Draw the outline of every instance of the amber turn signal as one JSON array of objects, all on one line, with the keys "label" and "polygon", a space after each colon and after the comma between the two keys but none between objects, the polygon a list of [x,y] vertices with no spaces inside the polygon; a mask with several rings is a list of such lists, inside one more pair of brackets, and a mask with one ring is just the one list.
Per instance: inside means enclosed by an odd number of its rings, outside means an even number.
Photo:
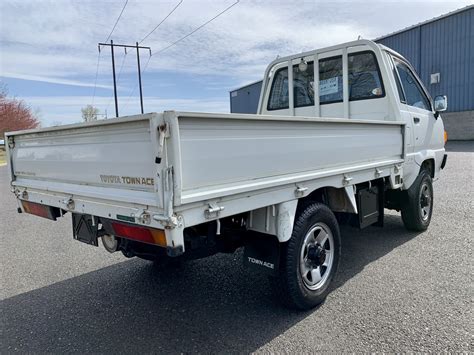
[{"label": "amber turn signal", "polygon": [[118,223],[119,222],[113,222],[112,225],[116,236],[134,240],[150,244],[153,244],[165,247],[167,246],[165,232],[162,230],[134,225]]}]

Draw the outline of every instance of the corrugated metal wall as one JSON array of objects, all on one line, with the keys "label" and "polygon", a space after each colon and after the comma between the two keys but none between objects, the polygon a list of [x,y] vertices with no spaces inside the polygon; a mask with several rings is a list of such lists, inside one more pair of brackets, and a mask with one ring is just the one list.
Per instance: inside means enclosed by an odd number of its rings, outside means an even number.
[{"label": "corrugated metal wall", "polygon": [[[448,96],[448,111],[453,112],[474,110],[474,8],[471,7],[463,11],[451,15],[378,40],[377,41],[397,51],[407,58],[415,68],[425,85],[433,96],[444,94]],[[430,76],[434,73],[440,73],[440,82],[436,84],[430,84]]]},{"label": "corrugated metal wall", "polygon": [[402,54],[405,58],[409,60],[418,73],[420,73],[420,27],[416,27],[407,31],[395,34],[395,35],[376,41]]},{"label": "corrugated metal wall", "polygon": [[262,81],[260,81],[235,90],[230,92],[230,113],[241,113],[254,114],[257,112],[260,93],[262,85]]}]

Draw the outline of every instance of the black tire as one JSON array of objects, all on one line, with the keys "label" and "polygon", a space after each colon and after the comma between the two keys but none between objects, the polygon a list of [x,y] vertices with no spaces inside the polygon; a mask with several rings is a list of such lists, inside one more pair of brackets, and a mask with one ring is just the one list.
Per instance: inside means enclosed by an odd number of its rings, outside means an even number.
[{"label": "black tire", "polygon": [[[326,205],[319,203],[313,203],[300,210],[296,218],[291,238],[288,242],[282,245],[279,276],[272,279],[272,284],[276,293],[284,304],[291,308],[303,310],[310,309],[322,303],[329,292],[329,286],[336,273],[339,262],[341,246],[339,226],[335,217],[331,210]],[[308,245],[304,245],[305,240],[313,229],[319,226],[329,227],[332,237],[331,241],[333,250],[331,254],[332,261],[331,266],[326,268],[325,273],[322,265],[324,283],[316,289],[311,289],[307,286],[300,261],[304,254],[308,249]]]},{"label": "black tire", "polygon": [[407,190],[405,200],[402,205],[401,214],[404,225],[409,231],[425,231],[428,227],[430,223],[432,215],[434,198],[433,193],[432,179],[429,172],[425,170],[422,170],[411,187]]}]

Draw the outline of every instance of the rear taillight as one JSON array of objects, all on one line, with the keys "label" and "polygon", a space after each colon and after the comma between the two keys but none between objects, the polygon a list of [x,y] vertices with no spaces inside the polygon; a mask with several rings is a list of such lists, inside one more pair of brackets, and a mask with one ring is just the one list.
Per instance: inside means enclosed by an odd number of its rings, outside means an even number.
[{"label": "rear taillight", "polygon": [[24,212],[53,220],[60,216],[59,209],[57,208],[41,204],[23,200],[21,202],[23,209]]},{"label": "rear taillight", "polygon": [[112,222],[112,227],[116,236],[151,244],[157,245],[161,246],[166,247],[166,240],[165,231],[157,229],[125,224],[116,222]]}]

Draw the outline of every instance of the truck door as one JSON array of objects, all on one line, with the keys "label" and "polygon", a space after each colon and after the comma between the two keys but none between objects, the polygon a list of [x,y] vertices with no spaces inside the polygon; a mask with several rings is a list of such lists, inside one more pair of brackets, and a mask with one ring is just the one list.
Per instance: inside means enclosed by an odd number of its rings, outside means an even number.
[{"label": "truck door", "polygon": [[400,91],[399,91],[402,109],[409,116],[406,118],[412,122],[407,122],[413,129],[413,145],[415,153],[424,149],[429,145],[431,137],[432,127],[435,119],[432,110],[431,101],[423,88],[421,83],[414,72],[407,63],[398,58],[394,57],[393,58],[397,76],[395,80],[399,80]]}]

